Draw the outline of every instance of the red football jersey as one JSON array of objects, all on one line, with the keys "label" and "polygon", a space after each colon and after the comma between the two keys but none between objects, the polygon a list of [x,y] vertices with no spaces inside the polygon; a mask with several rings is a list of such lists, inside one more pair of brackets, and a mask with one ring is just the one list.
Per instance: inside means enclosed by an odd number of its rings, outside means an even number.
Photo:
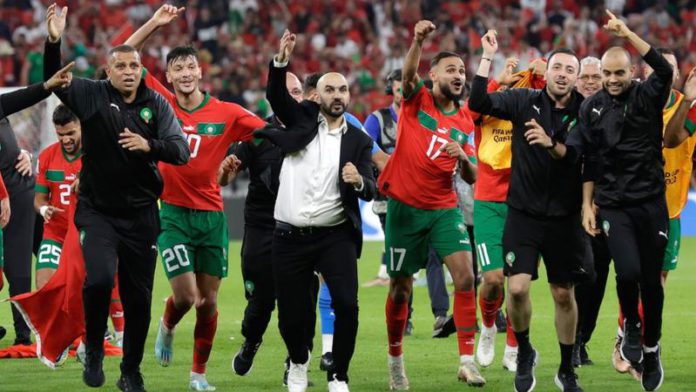
[{"label": "red football jersey", "polygon": [[82,164],[80,153],[71,159],[67,157],[59,142],[55,142],[42,151],[39,156],[35,191],[48,194],[50,205],[64,210],[65,212],[53,214],[51,220],[44,224],[44,233],[43,238],[62,243],[65,237],[67,229],[67,216],[69,207],[71,203],[71,184],[78,179]]},{"label": "red football jersey", "polygon": [[7,198],[9,195],[6,188],[3,180],[1,174],[0,177],[0,200]]},{"label": "red football jersey", "polygon": [[457,207],[457,197],[453,187],[453,176],[456,166],[457,160],[439,149],[450,142],[455,141],[461,144],[469,157],[476,157],[468,135],[473,135],[474,126],[469,110],[463,107],[446,114],[438,108],[430,91],[424,87],[422,80],[409,97],[404,99],[398,118],[396,147],[379,179],[380,192],[410,206],[427,210],[453,208]]},{"label": "red football jersey", "polygon": [[217,182],[217,175],[220,164],[224,159],[231,144],[238,141],[247,141],[252,139],[252,132],[266,124],[262,119],[238,105],[221,101],[207,94],[200,106],[190,111],[179,107],[175,95],[164,87],[161,83],[146,72],[144,79],[147,86],[160,93],[172,106],[185,134],[191,153],[189,163],[181,166],[160,163],[159,168],[163,177],[164,187],[161,199],[170,204],[192,209],[212,211],[223,211],[223,205],[220,188]]}]

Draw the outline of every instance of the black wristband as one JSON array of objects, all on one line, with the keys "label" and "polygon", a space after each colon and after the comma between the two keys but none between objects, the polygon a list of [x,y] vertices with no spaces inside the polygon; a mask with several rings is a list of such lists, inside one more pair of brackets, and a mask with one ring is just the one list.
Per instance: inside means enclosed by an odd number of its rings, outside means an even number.
[{"label": "black wristband", "polygon": [[554,139],[552,139],[552,145],[545,148],[548,150],[554,149],[556,147],[557,143],[558,142]]}]

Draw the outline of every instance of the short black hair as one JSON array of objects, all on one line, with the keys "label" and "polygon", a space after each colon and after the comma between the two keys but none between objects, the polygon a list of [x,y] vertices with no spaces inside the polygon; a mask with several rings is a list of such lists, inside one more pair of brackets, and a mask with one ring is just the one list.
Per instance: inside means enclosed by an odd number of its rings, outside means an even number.
[{"label": "short black hair", "polygon": [[454,52],[448,51],[440,51],[431,61],[431,68],[436,66],[443,59],[452,57],[456,57],[463,60],[462,56]]},{"label": "short black hair", "polygon": [[134,52],[138,53],[134,46],[122,44],[124,45],[120,45],[116,46],[109,50],[108,55],[110,57],[112,56],[116,53],[129,53]]},{"label": "short black hair", "polygon": [[306,92],[312,89],[316,89],[319,79],[324,75],[321,73],[314,73],[306,76],[303,85],[303,90]]},{"label": "short black hair", "polygon": [[188,45],[186,46],[180,46],[176,47],[169,52],[166,57],[166,62],[167,66],[171,65],[175,60],[185,59],[189,57],[193,57],[194,59],[198,60],[198,55],[197,51],[193,46]]},{"label": "short black hair", "polygon": [[[550,64],[552,58],[557,54],[566,54],[575,57],[578,62],[579,65],[580,63],[580,59],[577,55],[572,49],[566,48],[557,48],[550,52],[548,56],[547,57],[547,64]],[[580,71],[580,66],[578,66],[578,74]]]},{"label": "short black hair", "polygon": [[63,126],[71,122],[79,122],[78,118],[68,107],[61,103],[55,108],[52,116],[52,120],[54,124],[59,126]]},{"label": "short black hair", "polygon": [[386,80],[387,84],[390,84],[396,81],[402,82],[402,69],[399,68],[392,71],[387,75]]}]

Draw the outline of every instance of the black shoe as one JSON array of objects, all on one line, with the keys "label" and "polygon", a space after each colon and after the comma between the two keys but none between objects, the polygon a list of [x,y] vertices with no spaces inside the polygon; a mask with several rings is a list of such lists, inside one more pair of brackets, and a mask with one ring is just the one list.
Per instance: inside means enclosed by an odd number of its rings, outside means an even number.
[{"label": "black shoe", "polygon": [[569,371],[558,372],[555,377],[555,383],[558,388],[565,392],[583,392],[583,389],[578,385],[577,380],[577,376],[572,369]]},{"label": "black shoe", "polygon": [[4,338],[6,334],[7,331],[6,330],[4,327],[0,326],[0,340]]},{"label": "black shoe", "polygon": [[506,333],[507,331],[507,321],[502,309],[499,309],[497,315],[496,314],[495,324],[498,333]]},{"label": "black shoe", "polygon": [[413,332],[414,326],[413,328],[413,324],[411,320],[408,320],[404,330],[404,336],[411,336]]},{"label": "black shoe", "polygon": [[105,382],[105,377],[102,366],[103,358],[103,352],[95,353],[88,351],[86,355],[84,368],[83,371],[83,381],[87,386],[96,388],[97,387],[101,387]]},{"label": "black shoe", "polygon": [[254,358],[262,342],[252,343],[254,342],[244,341],[239,351],[233,359],[232,364],[232,369],[237,375],[244,376],[250,372],[252,368]]},{"label": "black shoe", "polygon": [[515,374],[514,387],[515,392],[527,392],[533,390],[536,384],[536,381],[534,371],[537,364],[538,356],[537,351],[532,348],[531,353],[524,354],[520,352],[518,355],[517,364],[518,362],[517,370]]},{"label": "black shoe", "polygon": [[658,389],[662,384],[664,376],[664,372],[662,366],[660,356],[660,348],[655,352],[645,352],[644,354],[643,369],[641,379],[641,383],[645,391],[653,391]]},{"label": "black shoe", "polygon": [[574,346],[573,344],[572,357],[572,365],[575,369],[582,366],[582,362],[580,356],[580,347],[581,343],[579,341],[577,337],[576,336],[576,340]]},{"label": "black shoe", "polygon": [[119,379],[116,384],[119,390],[126,392],[146,392],[144,387],[144,383],[143,378],[140,372],[136,372],[134,373],[128,373],[126,374],[122,373]]},{"label": "black shoe", "polygon": [[456,328],[454,324],[454,320],[452,315],[445,317],[439,316],[436,320],[436,322],[433,328],[433,338],[446,338],[456,331]]},{"label": "black shoe", "polygon": [[14,345],[21,345],[28,346],[32,344],[31,337],[31,332],[27,330],[27,331],[16,332],[16,339],[15,337]]},{"label": "black shoe", "polygon": [[624,318],[624,337],[620,346],[620,352],[622,357],[625,361],[629,362],[635,367],[643,361],[643,352],[641,340],[641,323],[639,322],[633,325]]},{"label": "black shoe", "polygon": [[579,353],[579,357],[581,365],[584,366],[594,365],[593,361],[590,359],[588,354],[587,349],[586,343],[581,343],[580,346]]},{"label": "black shoe", "polygon": [[319,365],[320,370],[328,372],[333,370],[334,362],[332,352],[328,352],[324,354],[323,354],[320,361],[320,367]]}]

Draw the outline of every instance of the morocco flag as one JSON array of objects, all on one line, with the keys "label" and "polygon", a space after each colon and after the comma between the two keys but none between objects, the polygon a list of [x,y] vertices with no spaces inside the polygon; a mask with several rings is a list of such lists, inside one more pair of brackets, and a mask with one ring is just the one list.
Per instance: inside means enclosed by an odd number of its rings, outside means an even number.
[{"label": "morocco flag", "polygon": [[76,198],[72,198],[70,207],[68,211],[68,229],[61,254],[58,271],[40,290],[12,297],[10,300],[23,316],[36,338],[36,354],[39,360],[51,368],[55,368],[59,356],[78,338],[84,334],[84,314],[82,298],[82,288],[85,277],[84,261],[79,239],[79,234],[73,222]]}]

